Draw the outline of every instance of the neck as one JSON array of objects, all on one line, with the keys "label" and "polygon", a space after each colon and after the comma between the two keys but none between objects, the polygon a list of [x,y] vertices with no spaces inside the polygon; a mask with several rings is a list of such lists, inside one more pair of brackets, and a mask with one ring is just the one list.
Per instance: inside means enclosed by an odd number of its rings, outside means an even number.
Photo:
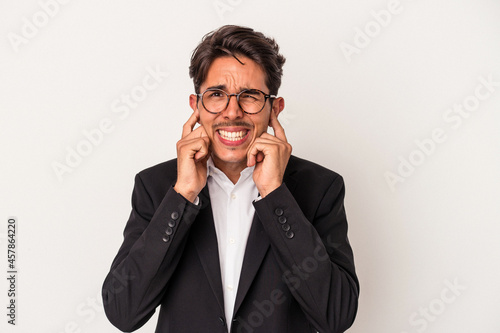
[{"label": "neck", "polygon": [[247,167],[246,162],[246,160],[242,162],[225,162],[220,160],[216,157],[212,155],[212,158],[215,166],[219,169],[230,179],[233,184],[236,184],[240,176],[241,171],[242,171]]}]

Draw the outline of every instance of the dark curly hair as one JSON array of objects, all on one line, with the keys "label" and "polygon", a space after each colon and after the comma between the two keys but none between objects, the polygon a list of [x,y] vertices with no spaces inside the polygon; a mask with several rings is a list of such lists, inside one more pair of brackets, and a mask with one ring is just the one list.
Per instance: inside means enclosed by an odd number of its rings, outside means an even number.
[{"label": "dark curly hair", "polygon": [[215,59],[225,56],[232,56],[241,63],[244,64],[238,59],[238,55],[242,55],[256,62],[263,70],[266,74],[266,78],[265,82],[270,91],[270,94],[276,95],[281,84],[281,80],[283,73],[283,66],[285,62],[285,57],[279,53],[279,47],[275,40],[255,31],[251,28],[233,25],[226,25],[205,35],[202,39],[200,43],[193,52],[189,69],[189,74],[193,81],[196,94],[200,92],[200,87],[205,80],[210,66]]}]

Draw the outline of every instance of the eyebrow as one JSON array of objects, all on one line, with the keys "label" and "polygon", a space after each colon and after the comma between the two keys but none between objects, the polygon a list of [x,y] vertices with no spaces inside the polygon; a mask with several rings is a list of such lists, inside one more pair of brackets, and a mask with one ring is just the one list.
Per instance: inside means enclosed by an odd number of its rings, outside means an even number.
[{"label": "eyebrow", "polygon": [[[212,86],[205,88],[208,89],[218,89],[226,91],[227,87],[225,84],[221,84],[221,85]],[[254,90],[255,88],[244,87],[240,87],[239,93],[240,92],[246,90]]]}]

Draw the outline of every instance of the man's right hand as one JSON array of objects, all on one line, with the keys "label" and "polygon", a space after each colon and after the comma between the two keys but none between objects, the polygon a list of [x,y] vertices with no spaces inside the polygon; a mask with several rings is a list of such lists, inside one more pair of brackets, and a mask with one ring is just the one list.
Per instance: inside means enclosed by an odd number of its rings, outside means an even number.
[{"label": "man's right hand", "polygon": [[207,161],[210,156],[210,141],[204,128],[201,126],[193,130],[194,127],[199,120],[199,112],[197,109],[183,126],[182,137],[177,143],[177,181],[174,187],[174,190],[188,200],[194,202],[196,198],[206,184],[207,178]]}]

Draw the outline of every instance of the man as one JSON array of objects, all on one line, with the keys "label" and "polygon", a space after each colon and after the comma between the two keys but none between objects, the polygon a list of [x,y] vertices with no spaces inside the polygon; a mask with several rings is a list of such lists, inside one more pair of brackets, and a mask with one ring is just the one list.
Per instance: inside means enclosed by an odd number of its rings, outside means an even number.
[{"label": "man", "polygon": [[[183,128],[182,137],[177,144],[177,158],[142,171],[136,177],[132,200],[132,212],[124,232],[124,240],[103,286],[103,298],[108,319],[122,331],[134,331],[146,323],[160,305],[160,310],[156,332],[211,332],[263,332],[267,333],[294,332],[344,332],[352,323],[356,315],[359,285],[355,272],[352,253],[347,237],[347,223],[343,204],[344,186],[341,176],[313,163],[291,156],[291,147],[277,118],[284,107],[284,99],[277,96],[285,60],[275,41],[251,29],[237,26],[225,26],[206,35],[193,53],[190,69],[196,92],[189,100],[193,112]],[[266,133],[269,126],[275,134]]]}]

